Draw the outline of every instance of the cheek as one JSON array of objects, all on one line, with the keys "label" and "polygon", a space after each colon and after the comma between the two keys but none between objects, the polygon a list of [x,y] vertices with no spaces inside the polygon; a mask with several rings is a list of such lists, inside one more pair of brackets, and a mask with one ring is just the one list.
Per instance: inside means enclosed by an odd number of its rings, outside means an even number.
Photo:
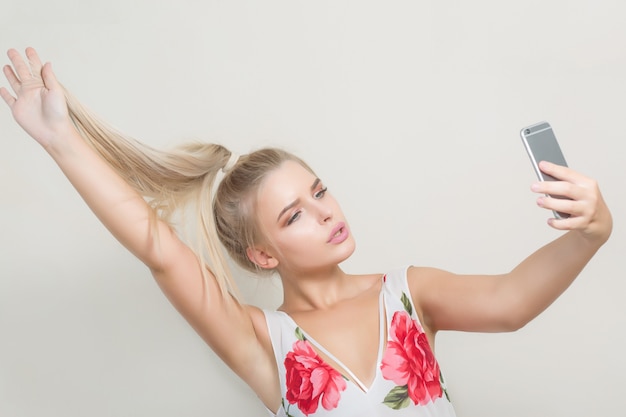
[{"label": "cheek", "polygon": [[316,240],[312,227],[304,222],[300,222],[297,227],[290,228],[280,235],[276,243],[285,250],[289,250],[291,249],[297,251],[301,247],[315,244]]},{"label": "cheek", "polygon": [[274,241],[274,245],[283,256],[296,256],[300,254],[310,254],[323,244],[323,240],[315,226],[319,229],[319,225],[310,224],[306,221],[301,221],[287,228],[275,237]]}]

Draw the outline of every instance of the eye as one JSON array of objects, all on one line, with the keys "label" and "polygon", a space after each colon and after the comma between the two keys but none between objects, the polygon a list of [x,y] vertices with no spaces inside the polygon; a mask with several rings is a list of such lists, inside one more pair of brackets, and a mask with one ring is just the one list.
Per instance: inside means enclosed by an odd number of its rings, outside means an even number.
[{"label": "eye", "polygon": [[321,189],[314,194],[314,198],[319,199],[323,197],[327,191],[327,187],[325,187]]},{"label": "eye", "polygon": [[300,216],[301,212],[299,211],[297,211],[289,218],[286,224],[289,225],[290,225],[297,220]]}]

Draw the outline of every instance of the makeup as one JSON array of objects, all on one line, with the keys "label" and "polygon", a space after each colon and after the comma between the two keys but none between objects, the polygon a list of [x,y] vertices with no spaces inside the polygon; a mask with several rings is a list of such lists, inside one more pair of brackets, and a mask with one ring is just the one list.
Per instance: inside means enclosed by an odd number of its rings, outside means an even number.
[{"label": "makeup", "polygon": [[349,230],[344,222],[339,222],[332,230],[329,236],[327,243],[336,244],[341,243],[347,239],[349,235]]}]

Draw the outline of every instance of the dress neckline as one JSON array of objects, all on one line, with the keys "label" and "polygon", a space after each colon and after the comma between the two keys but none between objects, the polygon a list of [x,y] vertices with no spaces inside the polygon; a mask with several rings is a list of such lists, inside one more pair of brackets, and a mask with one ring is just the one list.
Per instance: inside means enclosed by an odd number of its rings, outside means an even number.
[{"label": "dress neckline", "polygon": [[283,315],[294,327],[298,328],[307,341],[320,351],[330,358],[333,362],[341,368],[339,370],[333,365],[326,363],[342,375],[345,373],[349,375],[351,382],[359,388],[359,390],[366,394],[369,392],[374,385],[380,373],[380,366],[386,345],[386,339],[385,335],[387,324],[387,318],[385,314],[385,299],[384,294],[385,276],[383,276],[379,296],[379,342],[374,375],[369,387],[365,384],[340,360],[312,337],[286,312],[278,310],[277,312]]}]

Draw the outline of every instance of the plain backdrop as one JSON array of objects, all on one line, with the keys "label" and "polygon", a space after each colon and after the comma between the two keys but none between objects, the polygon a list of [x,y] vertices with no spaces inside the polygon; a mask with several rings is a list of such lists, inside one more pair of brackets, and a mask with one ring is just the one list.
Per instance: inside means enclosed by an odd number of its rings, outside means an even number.
[{"label": "plain backdrop", "polygon": [[[616,220],[613,235],[567,292],[533,322],[513,334],[441,333],[435,348],[459,416],[623,416],[624,375],[626,371],[624,249],[626,242],[622,219],[625,212],[626,7],[622,1],[595,0],[506,2],[487,0],[469,2],[242,0],[43,1],[5,2],[0,11],[0,49],[36,47],[44,60],[52,61],[59,79],[89,107],[121,130],[157,147],[168,147],[190,138],[219,142],[241,154],[266,145],[285,147],[307,160],[340,201],[357,240],[357,252],[343,265],[348,273],[381,272],[407,264],[435,266],[460,273],[499,273],[508,271],[530,253],[561,234],[545,225],[550,213],[537,207],[529,185],[536,179],[519,137],[520,128],[545,119],[552,123],[570,166],[598,180]],[[253,392],[218,360],[162,296],[146,268],[130,255],[102,227],[45,152],[16,125],[6,107],[0,111],[0,416],[12,417],[57,416],[263,416],[265,411]],[[270,309],[280,305],[281,293],[279,280],[244,277],[239,281],[248,302]]]}]

